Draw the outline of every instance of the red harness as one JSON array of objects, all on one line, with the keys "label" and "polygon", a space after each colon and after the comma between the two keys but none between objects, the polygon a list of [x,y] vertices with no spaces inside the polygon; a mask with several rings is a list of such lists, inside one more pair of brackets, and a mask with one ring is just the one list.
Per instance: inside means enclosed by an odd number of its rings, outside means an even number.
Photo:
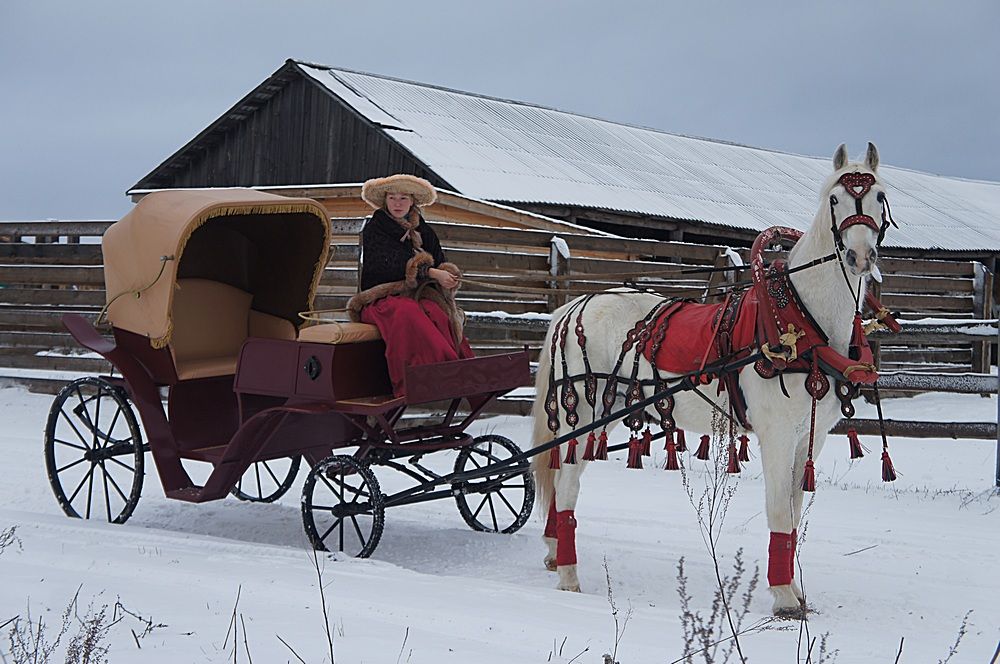
[{"label": "red harness", "polygon": [[[754,367],[762,377],[771,378],[787,372],[817,374],[816,367],[837,381],[855,384],[872,384],[879,378],[874,365],[874,357],[862,326],[860,315],[855,316],[849,355],[844,356],[829,346],[829,339],[801,301],[788,275],[785,262],[779,260],[767,265],[762,258],[763,250],[779,238],[797,240],[803,233],[790,228],[772,227],[759,235],[751,251],[753,284],[750,289],[728,295],[723,303],[709,305],[690,302],[678,302],[667,308],[649,324],[655,331],[666,327],[664,341],[656,350],[654,359],[652,346],[645,346],[644,356],[661,370],[681,374],[700,371],[720,358],[743,358],[759,346],[766,358],[757,362]],[[745,416],[745,406],[734,375],[721,377],[720,391],[726,388],[733,396],[735,414],[746,428],[750,428]],[[889,312],[869,292],[865,300],[884,324],[894,331],[901,329]],[[821,376],[811,376],[806,385],[813,397],[822,398],[828,388],[828,381]]]}]

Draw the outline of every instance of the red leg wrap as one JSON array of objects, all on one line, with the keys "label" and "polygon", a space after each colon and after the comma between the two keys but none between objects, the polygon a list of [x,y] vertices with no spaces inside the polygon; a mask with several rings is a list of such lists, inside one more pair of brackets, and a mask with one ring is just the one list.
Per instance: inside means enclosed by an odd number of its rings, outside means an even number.
[{"label": "red leg wrap", "polygon": [[791,533],[791,555],[789,560],[790,564],[790,578],[794,580],[795,574],[795,557],[797,541],[797,530],[793,529]]},{"label": "red leg wrap", "polygon": [[776,586],[789,585],[792,580],[792,572],[794,561],[794,536],[790,534],[771,532],[768,554],[768,582],[770,586]]},{"label": "red leg wrap", "polygon": [[556,512],[556,521],[558,538],[556,560],[557,566],[572,565],[576,564],[577,560],[576,556],[575,539],[576,520],[574,510],[564,510],[566,511]]},{"label": "red leg wrap", "polygon": [[555,504],[555,498],[551,500],[544,531],[544,536],[548,538],[557,538],[557,514]]}]

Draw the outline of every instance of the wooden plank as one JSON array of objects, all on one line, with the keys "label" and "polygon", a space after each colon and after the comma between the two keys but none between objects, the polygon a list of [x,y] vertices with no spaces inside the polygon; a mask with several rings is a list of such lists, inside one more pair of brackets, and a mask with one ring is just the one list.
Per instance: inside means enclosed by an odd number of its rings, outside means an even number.
[{"label": "wooden plank", "polygon": [[947,261],[921,260],[881,256],[878,261],[880,269],[884,274],[902,275],[947,276],[973,278],[973,269],[970,261]]},{"label": "wooden plank", "polygon": [[970,294],[974,292],[975,282],[971,279],[932,277],[923,277],[892,275],[885,275],[882,286],[882,293],[908,294],[912,293],[927,294],[947,293],[952,294]]},{"label": "wooden plank", "polygon": [[18,266],[0,265],[0,284],[79,285],[95,285],[104,287],[103,267],[74,267],[52,266]]},{"label": "wooden plank", "polygon": [[916,362],[937,363],[970,365],[972,354],[972,348],[960,349],[905,347],[906,348],[882,346],[881,351],[882,362],[889,363],[905,361],[912,363]]},{"label": "wooden plank", "polygon": [[99,374],[108,374],[111,370],[111,363],[103,358],[94,358],[67,356],[39,355],[28,353],[21,353],[17,354],[0,354],[0,367],[7,368],[17,368],[54,371],[74,371],[82,373]]},{"label": "wooden plank", "polygon": [[101,236],[114,221],[1,221],[0,226],[0,235],[34,236],[39,235],[82,236]]},{"label": "wooden plank", "polygon": [[0,243],[0,262],[22,264],[96,265],[102,265],[103,257],[100,244],[48,244]]},{"label": "wooden plank", "polygon": [[500,252],[487,252],[453,249],[448,252],[448,259],[459,266],[464,271],[486,270],[502,272],[508,272],[514,270],[548,272],[549,267],[547,255],[543,256],[522,254],[511,254]]},{"label": "wooden plank", "polygon": [[[887,436],[913,438],[966,439],[978,439],[997,440],[997,422],[925,422],[894,420],[884,420],[885,429]],[[830,433],[846,434],[849,428],[855,429],[859,434],[875,436],[880,432],[878,420],[862,419],[845,419],[836,424]]]},{"label": "wooden plank", "polygon": [[[25,327],[49,330],[62,330],[61,316],[65,313],[70,313],[70,310],[54,311],[10,310],[0,308],[0,329],[20,329]],[[92,315],[94,312],[76,312]]]},{"label": "wooden plank", "polygon": [[971,297],[929,295],[899,295],[882,293],[882,303],[894,312],[958,312],[971,314],[973,309],[973,302]]},{"label": "wooden plank", "polygon": [[70,306],[74,308],[103,307],[106,298],[104,290],[87,290],[40,288],[0,288],[0,304],[11,305]]},{"label": "wooden plank", "polygon": [[879,387],[892,390],[912,392],[929,392],[927,391],[967,394],[981,394],[998,393],[998,380],[996,376],[977,374],[970,374],[946,376],[937,376],[924,373],[883,373],[879,376]]},{"label": "wooden plank", "polygon": [[75,340],[66,332],[58,333],[35,331],[26,332],[22,331],[8,331],[0,329],[0,347],[49,349],[54,348],[74,348],[78,346]]}]

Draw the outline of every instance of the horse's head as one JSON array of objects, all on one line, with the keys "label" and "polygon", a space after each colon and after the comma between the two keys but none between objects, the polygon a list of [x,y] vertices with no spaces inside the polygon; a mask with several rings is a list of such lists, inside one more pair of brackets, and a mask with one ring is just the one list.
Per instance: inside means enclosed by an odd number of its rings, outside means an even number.
[{"label": "horse's head", "polygon": [[869,142],[864,162],[849,162],[846,146],[841,143],[833,157],[834,173],[827,181],[823,190],[822,203],[829,206],[830,216],[830,228],[839,258],[847,270],[855,276],[873,275],[879,278],[876,262],[880,245],[891,219],[888,213],[884,190],[877,173],[879,158],[877,147]]}]

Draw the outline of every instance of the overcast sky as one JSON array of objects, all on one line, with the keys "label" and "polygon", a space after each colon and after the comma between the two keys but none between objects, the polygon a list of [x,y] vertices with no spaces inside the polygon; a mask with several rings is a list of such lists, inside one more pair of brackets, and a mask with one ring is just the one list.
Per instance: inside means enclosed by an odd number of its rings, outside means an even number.
[{"label": "overcast sky", "polygon": [[1000,1],[842,0],[821,3],[788,0],[651,2],[542,0],[387,2],[368,0],[166,0],[0,0],[0,220],[119,218],[131,205],[123,192],[198,133],[291,57],[553,107],[615,121],[801,154],[827,156],[843,141],[857,155],[869,139],[878,144],[884,163],[941,174],[1000,182]]}]

